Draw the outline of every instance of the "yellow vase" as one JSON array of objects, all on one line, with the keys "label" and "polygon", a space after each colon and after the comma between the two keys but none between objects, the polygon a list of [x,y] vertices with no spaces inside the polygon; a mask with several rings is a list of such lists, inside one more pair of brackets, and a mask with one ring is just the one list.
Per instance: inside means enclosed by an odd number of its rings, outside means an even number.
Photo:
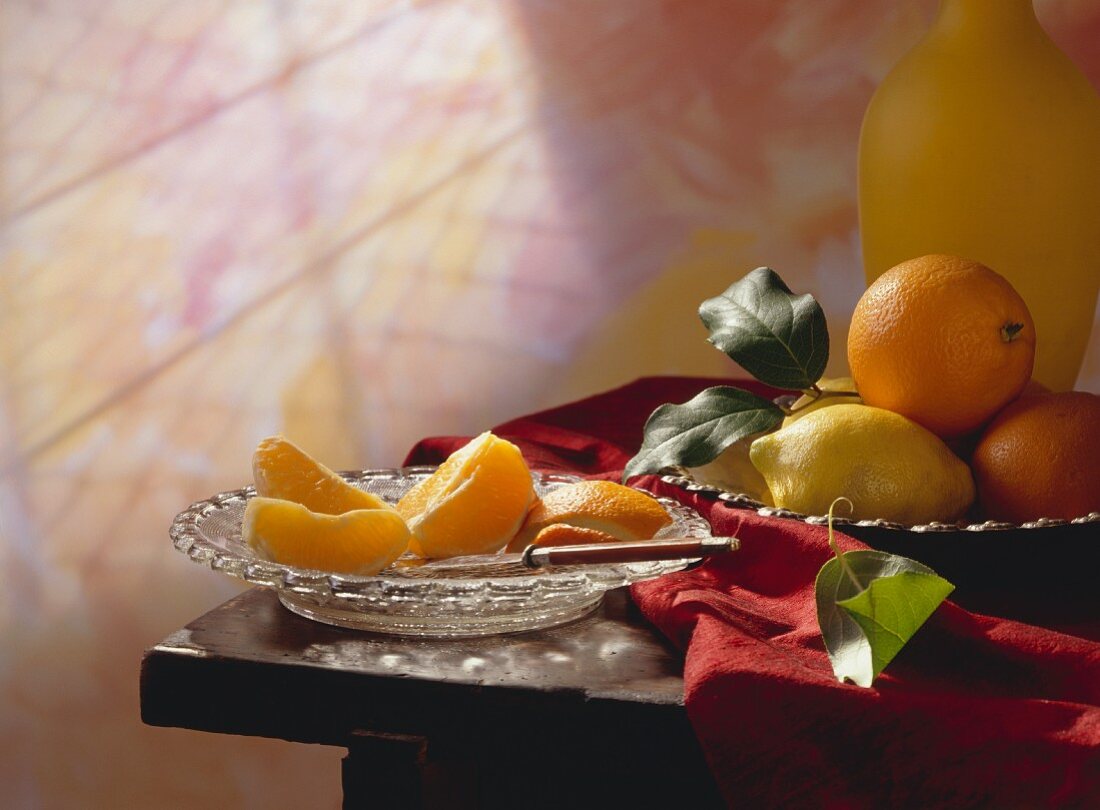
[{"label": "yellow vase", "polygon": [[1092,86],[1040,28],[1030,0],[943,0],[931,30],[897,65],[874,94],[863,121],[859,150],[859,214],[865,273],[869,283],[896,263],[928,253],[951,253],[980,261],[1004,275],[1025,298],[1037,327],[1036,379],[1054,390],[1072,389],[1089,339],[1100,280],[1100,99]]}]

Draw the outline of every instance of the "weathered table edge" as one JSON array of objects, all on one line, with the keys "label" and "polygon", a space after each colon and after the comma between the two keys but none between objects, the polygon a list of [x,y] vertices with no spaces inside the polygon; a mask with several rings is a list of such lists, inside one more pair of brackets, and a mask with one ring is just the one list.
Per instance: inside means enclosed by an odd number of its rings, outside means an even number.
[{"label": "weathered table edge", "polygon": [[[689,731],[682,691],[673,698],[659,694],[609,694],[586,688],[532,689],[479,682],[438,682],[412,676],[397,678],[336,671],[311,661],[288,659],[277,663],[247,661],[214,653],[181,640],[179,630],[145,651],[141,664],[140,683],[141,720],[148,725],[282,739],[297,742],[345,746],[348,736],[363,728],[392,726],[394,733],[420,733],[409,725],[432,725],[416,719],[439,710],[443,704],[482,717],[488,712],[536,712],[550,721],[563,714],[573,715],[582,710],[591,722],[607,723],[610,727],[636,726],[639,722]],[[326,686],[323,695],[311,694],[310,684],[323,669]],[[262,589],[250,589],[203,615],[208,616]],[[376,695],[368,706],[362,698],[367,691]],[[288,613],[288,621],[309,622]],[[183,628],[186,632],[202,617]]]}]

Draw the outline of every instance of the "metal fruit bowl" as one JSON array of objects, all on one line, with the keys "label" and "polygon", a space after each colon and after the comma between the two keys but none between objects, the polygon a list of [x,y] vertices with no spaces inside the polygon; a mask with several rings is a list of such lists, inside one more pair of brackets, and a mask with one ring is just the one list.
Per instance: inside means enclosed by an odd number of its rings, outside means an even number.
[{"label": "metal fruit bowl", "polygon": [[[922,562],[956,585],[952,600],[971,609],[1035,621],[1075,621],[1100,616],[1100,598],[1097,594],[1097,583],[1100,578],[1100,511],[1069,520],[1045,518],[1021,524],[999,522],[904,524],[883,520],[854,520],[834,515],[834,528],[875,548]],[[825,526],[829,518],[821,515],[807,515],[764,504],[752,497],[697,480],[690,471],[676,467],[661,480],[687,491],[713,496],[731,508],[750,510],[762,516]]]}]

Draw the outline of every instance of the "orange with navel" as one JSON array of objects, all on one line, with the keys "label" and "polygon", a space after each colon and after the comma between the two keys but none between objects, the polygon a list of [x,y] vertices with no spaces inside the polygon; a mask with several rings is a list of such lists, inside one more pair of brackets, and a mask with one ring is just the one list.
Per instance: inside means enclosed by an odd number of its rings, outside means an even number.
[{"label": "orange with navel", "polygon": [[959,437],[978,429],[1026,387],[1033,367],[1036,336],[1032,318],[1022,298],[1002,276],[977,262],[951,255],[929,255],[907,261],[887,271],[868,288],[856,306],[848,338],[848,362],[857,388],[865,404],[898,412],[943,438]]},{"label": "orange with navel", "polygon": [[1019,524],[1043,518],[1073,519],[1100,510],[1100,396],[1083,392],[1063,392],[1022,396],[997,415],[984,432],[970,460],[978,491],[978,499],[986,518]]}]

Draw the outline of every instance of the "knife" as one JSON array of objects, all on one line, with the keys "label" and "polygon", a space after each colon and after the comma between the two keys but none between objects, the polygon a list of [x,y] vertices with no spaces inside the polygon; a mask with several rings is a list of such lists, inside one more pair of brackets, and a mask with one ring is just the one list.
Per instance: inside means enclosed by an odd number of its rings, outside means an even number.
[{"label": "knife", "polygon": [[736,550],[740,546],[737,537],[707,537],[703,538],[673,538],[636,542],[623,542],[554,546],[529,545],[519,556],[522,563],[529,569],[568,565],[603,564],[695,558],[704,558]]},{"label": "knife", "polygon": [[664,560],[703,559],[739,549],[739,540],[735,537],[711,537],[701,538],[673,537],[658,540],[553,546],[530,545],[521,553],[462,556],[439,560],[401,559],[395,563],[405,577],[460,577],[464,578],[519,575],[533,570],[576,565],[608,564]]}]

